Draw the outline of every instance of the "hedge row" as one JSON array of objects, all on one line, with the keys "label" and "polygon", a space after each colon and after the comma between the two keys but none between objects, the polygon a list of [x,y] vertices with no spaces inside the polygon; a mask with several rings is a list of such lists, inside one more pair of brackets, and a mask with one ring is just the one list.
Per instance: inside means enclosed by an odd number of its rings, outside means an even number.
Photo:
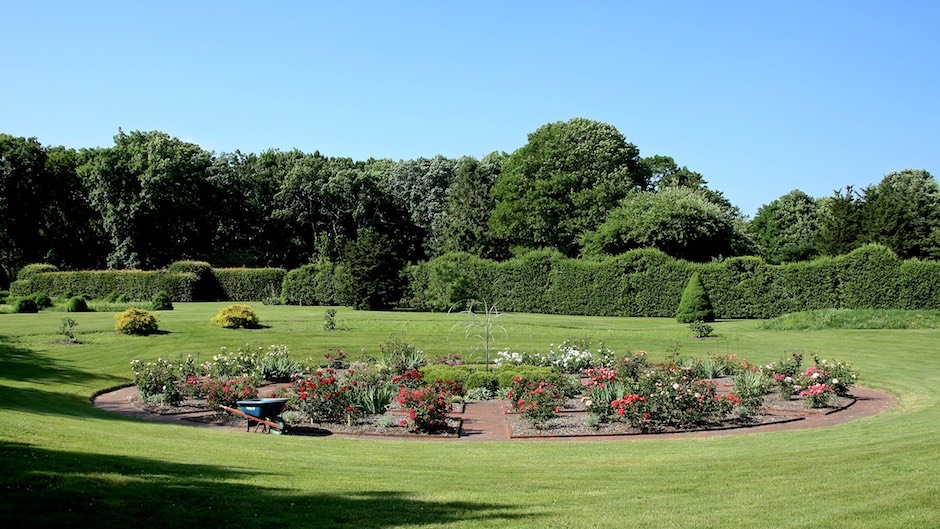
[{"label": "hedge row", "polygon": [[113,292],[124,296],[130,301],[149,301],[156,292],[165,291],[176,301],[193,301],[192,294],[197,278],[194,274],[162,271],[114,270],[105,271],[51,272],[35,274],[24,280],[17,280],[11,284],[11,295],[19,297],[29,296],[38,293],[45,293],[53,297],[70,297],[76,295],[82,295],[92,298],[105,298]]},{"label": "hedge row", "polygon": [[64,297],[74,295],[84,295],[90,298],[104,298],[113,292],[124,296],[131,301],[149,301],[155,292],[166,291],[176,301],[213,301],[217,300],[256,301],[280,297],[286,271],[278,268],[252,269],[247,268],[215,269],[206,263],[187,261],[172,264],[166,271],[147,271],[125,270],[60,272],[54,271],[31,272],[35,270],[48,270],[45,265],[30,265],[31,270],[26,279],[21,279],[11,284],[11,296],[28,296],[42,292],[54,297]]},{"label": "hedge row", "polygon": [[699,272],[718,318],[768,318],[795,311],[829,308],[873,308],[940,309],[940,262],[912,260],[903,261],[884,246],[870,245],[843,256],[783,265],[768,265],[761,258],[743,257],[705,264],[676,260],[656,250],[635,250],[619,256],[597,261],[568,259],[555,252],[536,252],[502,263],[482,259],[466,254],[448,254],[410,268],[407,272],[410,291],[404,303],[414,308],[429,310],[444,310],[466,299],[484,299],[503,310],[584,315],[670,317],[674,315],[684,288],[693,272]]}]

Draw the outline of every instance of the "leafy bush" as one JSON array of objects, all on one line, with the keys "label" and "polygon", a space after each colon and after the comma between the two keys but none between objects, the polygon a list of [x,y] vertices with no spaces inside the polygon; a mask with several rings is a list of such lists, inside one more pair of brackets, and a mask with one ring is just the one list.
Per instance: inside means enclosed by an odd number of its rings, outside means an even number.
[{"label": "leafy bush", "polygon": [[10,296],[10,292],[7,290],[0,290],[0,304],[5,304]]},{"label": "leafy bush", "polygon": [[33,298],[18,298],[13,304],[13,311],[16,313],[39,313],[39,308]]},{"label": "leafy bush", "polygon": [[401,374],[411,370],[419,369],[427,363],[427,359],[423,352],[416,349],[414,345],[405,342],[399,339],[394,339],[379,346],[381,363],[390,368],[393,374]]},{"label": "leafy bush", "polygon": [[283,280],[282,295],[285,303],[303,305],[331,305],[339,303],[337,277],[335,273],[336,265],[329,261],[323,260],[313,264],[308,264],[287,272]]},{"label": "leafy bush", "polygon": [[437,364],[424,366],[420,370],[423,374],[424,379],[430,381],[434,381],[438,380],[450,382],[454,382],[463,386],[466,379],[470,374],[472,369],[465,366],[450,366]]},{"label": "leafy bush", "polygon": [[324,316],[323,330],[327,332],[331,332],[336,330],[336,319],[335,319],[337,311],[334,309],[326,309]]},{"label": "leafy bush", "polygon": [[159,358],[154,362],[143,363],[139,359],[135,359],[130,363],[134,374],[134,384],[137,388],[140,396],[149,400],[154,399],[168,405],[178,404],[183,396],[177,383],[178,377],[178,367],[166,359]]},{"label": "leafy bush", "polygon": [[318,370],[312,377],[300,379],[294,382],[293,393],[296,397],[298,406],[301,412],[312,420],[320,422],[336,422],[349,421],[357,413],[353,400],[352,385],[342,384],[339,380],[334,370],[333,369]]},{"label": "leafy bush", "polygon": [[249,306],[240,304],[233,304],[219,310],[217,314],[211,319],[212,323],[221,327],[230,329],[239,328],[255,328],[259,325],[259,320],[256,314]]},{"label": "leafy bush", "polygon": [[151,299],[151,303],[150,310],[173,310],[172,300],[169,294],[165,291],[156,292]]},{"label": "leafy bush", "polygon": [[344,263],[348,272],[345,288],[352,292],[352,304],[356,309],[379,310],[389,308],[401,299],[401,284],[400,275],[404,263],[393,247],[391,240],[386,236],[368,229],[360,230],[356,239],[347,243],[344,253]]},{"label": "leafy bush", "polygon": [[66,308],[67,312],[88,312],[89,308],[87,302],[84,297],[80,296],[73,296],[68,300]]},{"label": "leafy bush", "polygon": [[122,333],[130,335],[148,335],[158,331],[158,322],[156,316],[143,309],[135,308],[131,308],[115,315],[116,324],[115,329]]},{"label": "leafy bush", "polygon": [[49,295],[43,292],[40,292],[33,295],[32,298],[36,304],[39,310],[53,307],[53,302]]},{"label": "leafy bush", "polygon": [[494,393],[499,389],[499,381],[494,373],[487,371],[474,371],[466,376],[463,382],[463,384],[468,393],[475,389],[481,389],[481,388]]},{"label": "leafy bush", "polygon": [[773,380],[763,372],[759,370],[742,370],[735,374],[733,394],[741,399],[740,406],[750,411],[755,411],[761,407],[765,396],[773,386]]},{"label": "leafy bush", "polygon": [[677,320],[681,323],[689,323],[697,321],[707,322],[714,321],[715,315],[708,295],[698,273],[693,273],[686,288],[683,292],[676,315]]},{"label": "leafy bush", "polygon": [[713,331],[714,330],[712,326],[700,320],[697,320],[690,323],[689,326],[695,337],[700,338],[706,338],[711,336]]},{"label": "leafy bush", "polygon": [[74,329],[77,325],[77,322],[71,318],[66,317],[62,319],[59,331],[63,336],[67,342],[77,343],[76,339],[76,335]]}]

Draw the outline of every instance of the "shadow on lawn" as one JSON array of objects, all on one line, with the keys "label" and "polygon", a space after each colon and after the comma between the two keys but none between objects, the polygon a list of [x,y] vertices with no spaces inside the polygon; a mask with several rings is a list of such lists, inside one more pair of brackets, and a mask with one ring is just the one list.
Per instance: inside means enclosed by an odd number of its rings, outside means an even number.
[{"label": "shadow on lawn", "polygon": [[[28,349],[21,348],[10,343],[8,337],[0,335],[0,410],[14,410],[46,415],[87,416],[103,417],[111,414],[103,414],[95,410],[88,399],[74,394],[43,390],[42,385],[47,384],[58,386],[64,383],[82,384],[93,382],[103,386],[119,384],[123,379],[107,375],[101,375],[70,367],[66,364]],[[23,383],[40,387],[23,387]],[[15,382],[11,385],[5,384],[6,381]]]},{"label": "shadow on lawn", "polygon": [[0,462],[5,471],[0,474],[0,518],[13,526],[122,528],[133,527],[224,527],[383,528],[404,525],[429,525],[463,521],[487,521],[505,526],[524,516],[513,512],[510,506],[462,501],[438,502],[417,499],[397,491],[364,491],[346,494],[315,493],[303,494],[291,490],[289,482],[279,483],[276,476],[270,476],[270,487],[258,487],[225,481],[252,474],[261,475],[264,471],[208,465],[178,464],[144,458],[57,451],[16,443],[0,442]]}]

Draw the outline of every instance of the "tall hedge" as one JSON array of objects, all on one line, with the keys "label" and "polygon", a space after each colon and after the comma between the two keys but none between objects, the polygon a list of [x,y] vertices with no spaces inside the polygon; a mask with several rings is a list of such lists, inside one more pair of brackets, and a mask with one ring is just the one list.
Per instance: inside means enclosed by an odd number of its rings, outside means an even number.
[{"label": "tall hedge", "polygon": [[308,264],[296,269],[287,272],[283,281],[282,298],[285,303],[303,305],[334,305],[338,303],[340,289],[336,276],[336,265],[328,261],[322,261],[312,264]]},{"label": "tall hedge", "polygon": [[175,301],[192,301],[193,288],[198,278],[192,273],[177,273],[162,271],[117,270],[100,271],[52,272],[35,274],[28,279],[15,281],[11,286],[11,293],[16,296],[27,296],[39,292],[44,292],[54,297],[62,297],[76,295],[82,295],[92,298],[105,298],[112,292],[117,292],[132,301],[149,301],[157,292],[166,291]]},{"label": "tall hedge", "polygon": [[881,308],[940,309],[940,263],[931,261],[903,261],[884,246],[868,245],[843,256],[782,265],[770,265],[755,257],[743,257],[703,264],[677,260],[655,249],[637,250],[601,260],[567,259],[554,252],[535,252],[501,263],[462,254],[446,254],[428,262],[412,266],[407,272],[409,293],[403,303],[413,308],[440,310],[462,297],[486,298],[504,310],[589,315],[673,317],[690,275],[698,271],[717,318],[768,318],[795,311],[831,308]]},{"label": "tall hedge", "polygon": [[213,268],[212,273],[220,287],[224,300],[237,301],[254,301],[280,297],[286,270],[279,268]]}]

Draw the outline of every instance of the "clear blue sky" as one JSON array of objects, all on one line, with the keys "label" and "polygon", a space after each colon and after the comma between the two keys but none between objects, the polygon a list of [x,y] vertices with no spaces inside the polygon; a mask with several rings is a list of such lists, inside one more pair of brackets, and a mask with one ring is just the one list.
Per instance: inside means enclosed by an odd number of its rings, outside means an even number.
[{"label": "clear blue sky", "polygon": [[495,150],[511,152],[525,144],[529,133],[546,123],[584,117],[613,124],[646,155],[664,154],[700,173],[747,215],[794,188],[822,197],[849,183],[859,187],[878,182],[887,172],[912,167],[940,174],[940,1],[655,2],[394,2],[90,1],[0,0],[0,132],[37,138],[44,144],[78,148],[111,145],[116,130],[159,130],[217,152],[298,149],[358,159],[481,156]]}]

